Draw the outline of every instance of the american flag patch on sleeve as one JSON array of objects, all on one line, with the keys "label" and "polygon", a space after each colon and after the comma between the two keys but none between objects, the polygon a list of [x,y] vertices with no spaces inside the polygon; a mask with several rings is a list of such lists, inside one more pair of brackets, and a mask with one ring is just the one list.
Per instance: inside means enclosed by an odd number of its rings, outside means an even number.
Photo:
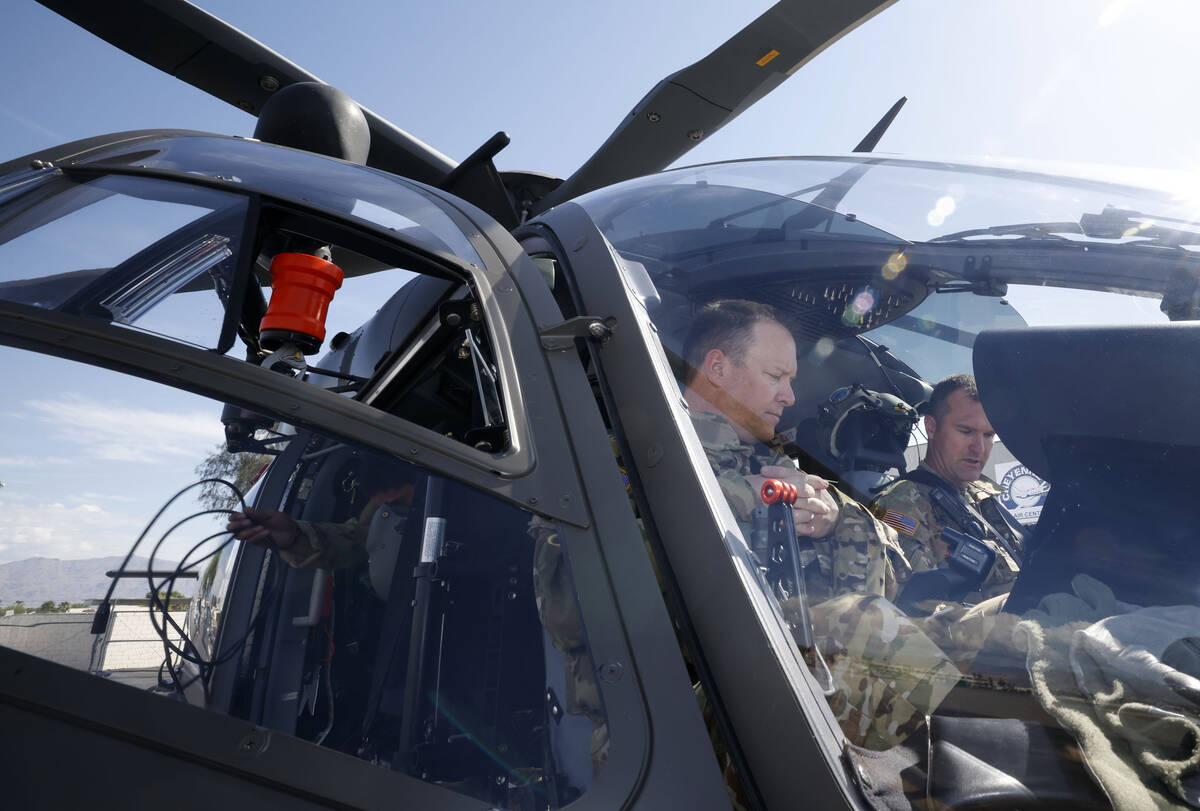
[{"label": "american flag patch on sleeve", "polygon": [[903,513],[890,509],[886,509],[880,519],[886,524],[892,527],[898,531],[910,536],[914,535],[920,523],[913,518]]}]

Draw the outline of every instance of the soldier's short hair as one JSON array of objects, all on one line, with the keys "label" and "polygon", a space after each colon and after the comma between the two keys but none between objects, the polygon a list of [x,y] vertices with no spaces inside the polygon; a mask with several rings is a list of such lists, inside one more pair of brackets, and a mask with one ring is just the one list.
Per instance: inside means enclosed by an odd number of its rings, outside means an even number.
[{"label": "soldier's short hair", "polygon": [[683,353],[687,366],[685,382],[689,384],[703,364],[705,356],[714,348],[719,348],[738,365],[743,364],[751,342],[754,325],[760,322],[781,322],[776,310],[768,304],[742,299],[725,299],[711,302],[703,307],[693,320],[684,343]]},{"label": "soldier's short hair", "polygon": [[978,402],[980,398],[975,379],[971,374],[955,374],[944,379],[936,384],[924,409],[925,413],[931,415],[936,419],[942,419],[950,410],[947,400],[955,391],[963,390],[969,399]]}]

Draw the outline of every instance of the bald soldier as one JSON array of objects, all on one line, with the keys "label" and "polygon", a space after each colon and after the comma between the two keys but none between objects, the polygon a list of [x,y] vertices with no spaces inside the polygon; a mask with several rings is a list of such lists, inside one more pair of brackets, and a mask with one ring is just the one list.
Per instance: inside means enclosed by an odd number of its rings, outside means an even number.
[{"label": "bald soldier", "polygon": [[697,433],[724,494],[747,540],[751,539],[754,509],[761,505],[760,487],[768,477],[795,483],[800,492],[793,509],[797,535],[811,537],[819,576],[810,565],[806,581],[810,603],[845,593],[893,596],[895,589],[882,545],[894,542],[887,529],[866,510],[821,479],[798,470],[792,460],[769,447],[784,410],[796,400],[791,386],[797,375],[796,342],[769,305],[745,300],[724,300],[710,303],[695,317],[683,350],[689,366],[684,395]]}]

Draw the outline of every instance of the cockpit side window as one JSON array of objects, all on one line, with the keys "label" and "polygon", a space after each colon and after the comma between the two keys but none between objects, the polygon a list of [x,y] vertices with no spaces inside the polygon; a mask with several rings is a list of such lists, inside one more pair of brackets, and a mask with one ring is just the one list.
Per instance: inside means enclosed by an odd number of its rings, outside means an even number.
[{"label": "cockpit side window", "polygon": [[[120,214],[121,238],[132,243],[95,275],[81,274],[85,307],[62,308],[71,296],[16,301],[24,275],[0,287],[0,324],[12,388],[9,415],[18,444],[5,451],[5,497],[24,503],[0,517],[0,561],[51,552],[108,557],[103,585],[65,594],[66,603],[90,601],[91,614],[66,622],[74,632],[69,663],[271,729],[307,763],[337,762],[383,788],[430,782],[496,807],[560,807],[585,794],[608,761],[608,718],[575,588],[571,555],[592,584],[598,544],[571,452],[545,453],[533,463],[532,424],[547,448],[569,448],[567,427],[552,400],[560,379],[547,373],[531,311],[553,311],[548,299],[529,304],[514,282],[519,272],[491,253],[466,258],[297,203],[130,175],[101,188],[105,201],[121,190],[137,204]],[[191,342],[162,333],[132,335],[103,302],[146,314],[170,305],[210,297],[220,315],[210,341]],[[219,270],[232,291],[225,298],[204,261],[190,268],[212,287],[157,284],[177,266],[160,262],[217,222],[238,224]],[[38,237],[42,225],[95,213],[87,195],[59,209],[42,207],[33,188],[9,199],[13,242]],[[211,208],[133,240],[142,208],[210,198]],[[68,663],[51,648],[18,644],[27,621],[0,633],[6,656],[43,655]],[[126,560],[122,557],[169,494],[160,490],[167,482],[179,495]],[[284,287],[289,275],[322,289],[315,308]],[[623,650],[621,633],[611,621],[595,630],[599,650]],[[588,611],[612,611],[611,596],[601,586],[586,593]],[[222,526],[244,520],[267,533],[229,539]],[[343,788],[312,778],[307,792],[339,799]],[[62,180],[59,202],[98,178]],[[36,594],[16,596],[12,615],[22,615]],[[135,661],[133,638],[153,640]],[[516,387],[518,355],[529,378]],[[618,691],[616,706],[637,696]],[[145,620],[127,629],[131,612]]]},{"label": "cockpit side window", "polygon": [[[290,424],[286,414],[240,409],[110,371],[6,348],[4,365],[21,396],[8,416],[4,511],[0,518],[0,557],[16,574],[0,599],[0,645],[209,708],[501,807],[560,807],[585,794],[607,762],[609,728],[559,524],[405,459]],[[252,516],[270,532],[242,543],[221,530],[239,515]],[[250,433],[231,449],[222,430],[220,415],[235,416]],[[39,561],[55,564],[52,576]]]},{"label": "cockpit side window", "polygon": [[[72,314],[161,335],[210,350],[221,344],[227,305],[244,269],[246,223],[251,200],[245,196],[151,179],[114,176],[73,179],[55,175],[9,203],[0,230],[0,299]],[[129,222],[138,222],[136,230],[126,227]]]},{"label": "cockpit side window", "polygon": [[[248,686],[252,718],[331,748],[482,798],[531,796],[555,808],[585,792],[607,757],[607,729],[584,630],[556,525],[404,461],[314,437],[292,467],[273,468],[269,475],[288,482],[276,507],[297,532],[296,548],[280,549],[289,581],[302,587],[285,592],[284,605],[317,607],[304,618],[281,614],[272,648],[273,680],[268,685]],[[299,703],[271,701],[275,692],[299,696]],[[547,752],[555,767],[545,770]]]},{"label": "cockpit side window", "polygon": [[463,272],[419,249],[405,251],[319,217],[251,196],[152,178],[114,175],[72,175],[52,171],[36,183],[21,186],[8,203],[0,233],[0,300],[151,334],[236,357],[347,396],[356,396],[440,434],[496,454],[509,448],[509,419],[489,333],[476,294]]}]

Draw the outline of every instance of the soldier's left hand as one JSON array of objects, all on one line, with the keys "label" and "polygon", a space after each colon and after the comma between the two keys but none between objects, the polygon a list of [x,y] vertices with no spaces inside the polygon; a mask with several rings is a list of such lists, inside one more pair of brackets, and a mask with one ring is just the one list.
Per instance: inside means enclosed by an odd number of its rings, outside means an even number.
[{"label": "soldier's left hand", "polygon": [[[793,507],[793,516],[797,534],[818,538],[828,535],[838,523],[839,511],[836,503],[828,491],[829,484],[822,478],[806,474],[798,469],[787,466],[764,466],[761,470],[760,480],[771,478],[780,479],[796,485],[799,491],[798,497]],[[759,480],[757,487],[762,487]]]}]

